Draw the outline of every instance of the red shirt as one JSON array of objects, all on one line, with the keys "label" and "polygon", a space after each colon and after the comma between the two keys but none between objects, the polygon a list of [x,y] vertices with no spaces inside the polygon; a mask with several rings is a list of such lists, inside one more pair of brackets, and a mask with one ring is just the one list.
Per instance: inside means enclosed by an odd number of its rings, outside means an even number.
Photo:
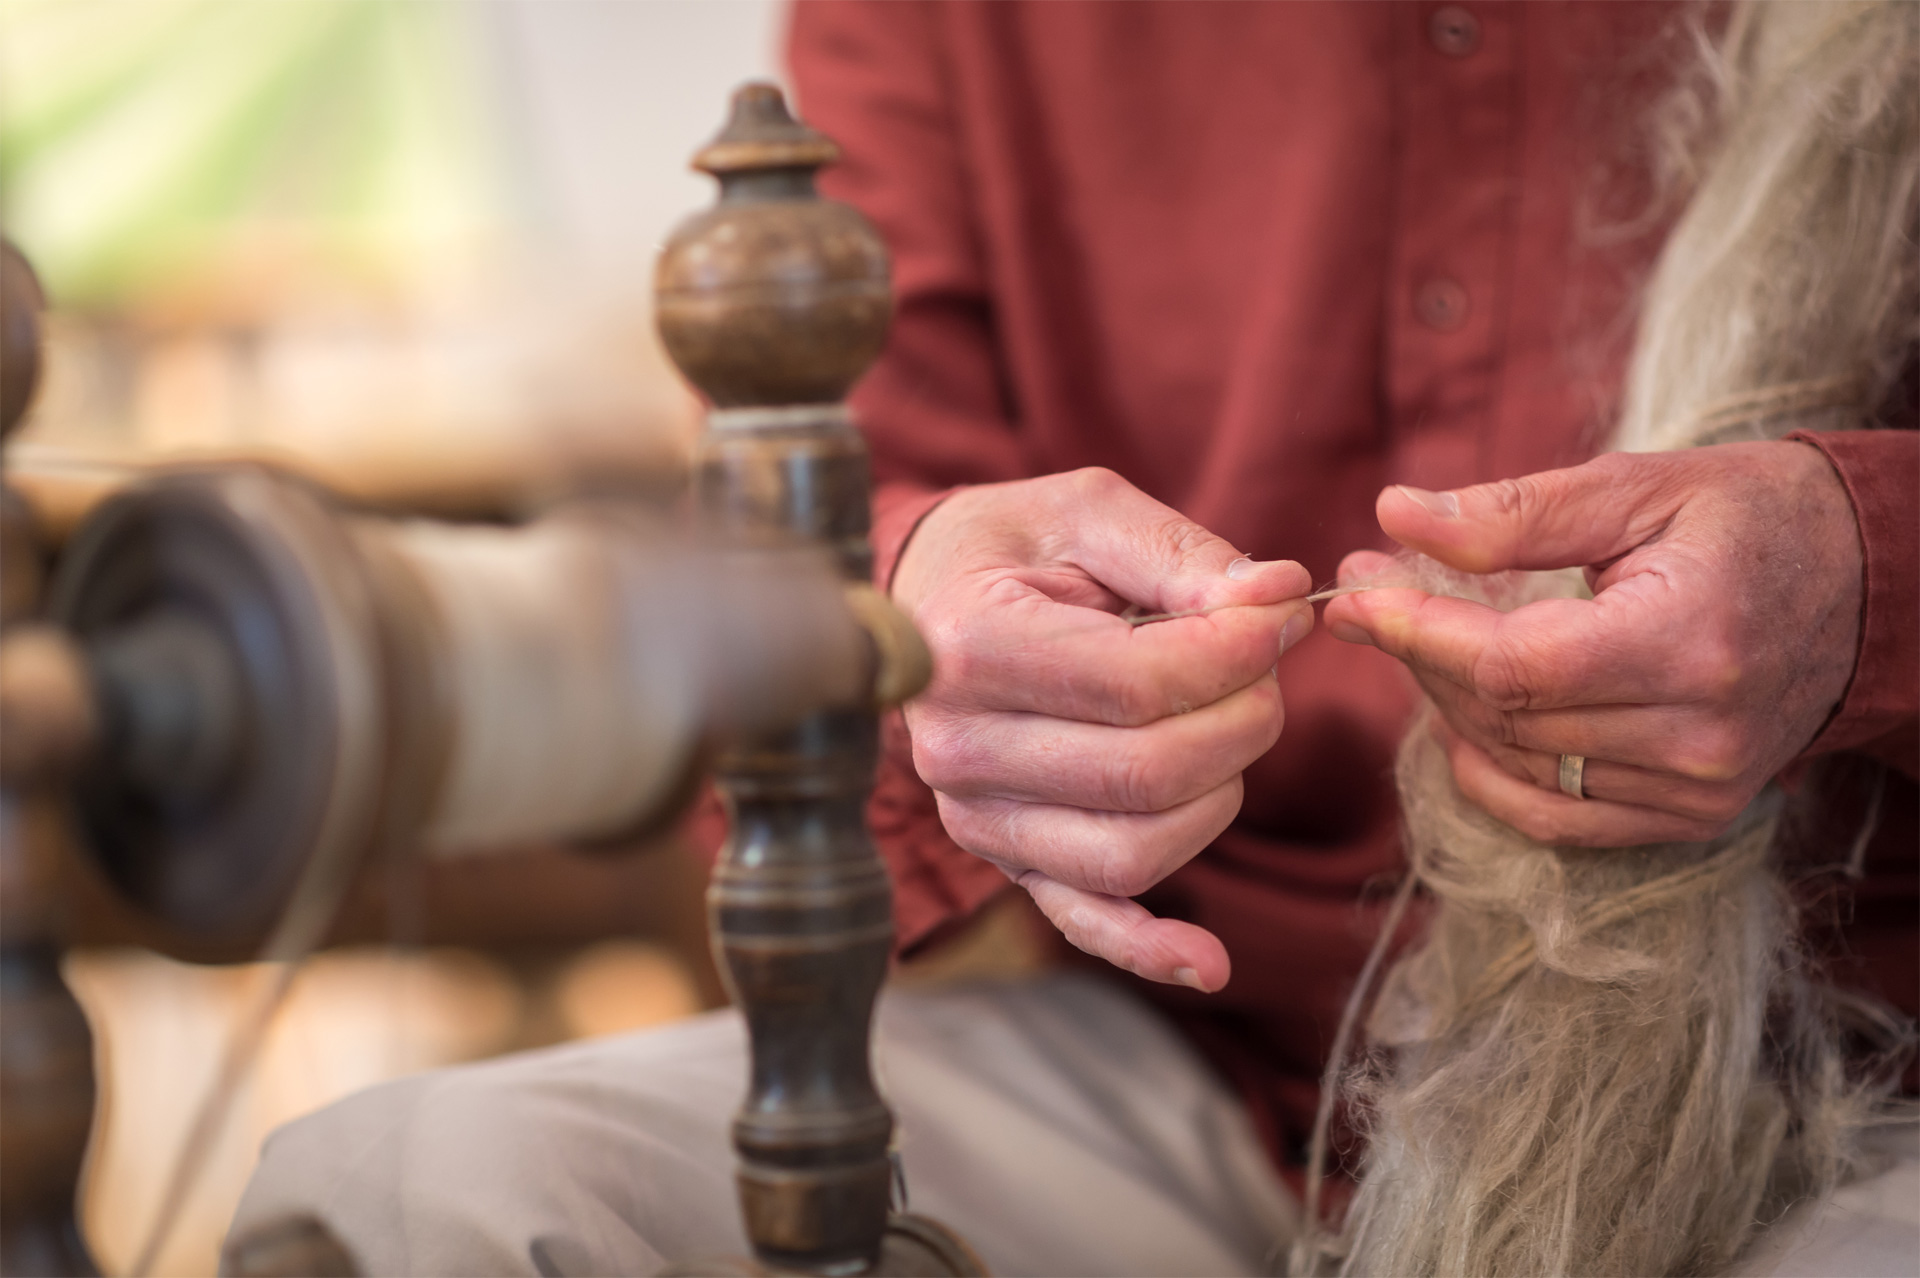
[{"label": "red shirt", "polygon": [[[1437,490],[1579,462],[1604,443],[1632,330],[1634,292],[1661,241],[1642,162],[1645,110],[1692,51],[1673,6],[1640,4],[868,3],[814,0],[793,10],[790,60],[803,114],[844,148],[822,188],[864,209],[891,244],[898,311],[887,352],[854,393],[877,477],[875,542],[883,581],[915,523],[949,488],[1104,464],[1257,558],[1295,558],[1326,580],[1347,550],[1384,544],[1371,512],[1380,487],[1401,481]],[[1289,721],[1276,747],[1247,772],[1244,811],[1217,843],[1142,900],[1157,912],[1202,924],[1226,942],[1236,975],[1220,995],[1147,988],[1241,1089],[1281,1161],[1291,1161],[1311,1122],[1324,1052],[1377,923],[1381,890],[1403,871],[1390,760],[1412,704],[1411,685],[1391,658],[1314,633],[1278,667]],[[1884,799],[1884,873],[1864,886],[1848,935],[1885,993],[1911,1012],[1917,1001],[1913,803],[1920,439],[1909,431],[1854,435],[1829,449],[1856,496],[1867,543],[1867,615],[1860,673],[1828,741],[1877,749],[1900,763]],[[900,943],[909,948],[1007,885],[1003,876],[947,839],[895,725],[871,816],[895,877]]]}]

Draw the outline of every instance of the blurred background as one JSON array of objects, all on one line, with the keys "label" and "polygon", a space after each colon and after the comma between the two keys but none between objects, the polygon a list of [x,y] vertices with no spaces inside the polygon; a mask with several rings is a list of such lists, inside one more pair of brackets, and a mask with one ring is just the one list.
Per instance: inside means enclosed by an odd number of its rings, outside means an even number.
[{"label": "blurred background", "polygon": [[[716,129],[735,83],[778,74],[780,10],[769,0],[0,0],[0,223],[36,266],[50,296],[47,377],[27,427],[7,444],[6,464],[49,525],[66,524],[130,467],[205,456],[268,456],[371,504],[452,514],[511,514],[581,488],[672,490],[697,411],[658,349],[647,305],[652,252],[672,224],[711,196],[686,159]],[[537,848],[444,872],[417,865],[372,870],[358,886],[331,948],[305,965],[157,1273],[211,1274],[219,1240],[267,1130],[348,1092],[406,1071],[667,1021],[719,1003],[698,906],[704,870],[669,838],[654,847],[590,855]],[[235,1010],[264,974],[231,954],[196,951],[193,938],[157,937],[79,869],[68,978],[94,1024],[103,1092],[83,1201],[88,1240],[110,1273],[130,1263]]]}]

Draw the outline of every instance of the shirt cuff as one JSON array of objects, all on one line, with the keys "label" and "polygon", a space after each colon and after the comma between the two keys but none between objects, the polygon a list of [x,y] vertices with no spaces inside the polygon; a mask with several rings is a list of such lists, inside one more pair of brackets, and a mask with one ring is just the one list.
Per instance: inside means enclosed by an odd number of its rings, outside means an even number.
[{"label": "shirt cuff", "polygon": [[911,483],[899,482],[880,485],[873,494],[873,514],[870,541],[874,554],[874,584],[883,593],[889,593],[900,555],[922,519],[958,488],[935,489]]},{"label": "shirt cuff", "polygon": [[1885,430],[1836,432],[1794,432],[1786,437],[1821,450],[1849,493],[1857,519],[1863,552],[1863,601],[1855,671],[1837,711],[1809,749],[1809,755],[1854,750],[1874,755],[1912,775],[1920,770],[1920,431]]}]

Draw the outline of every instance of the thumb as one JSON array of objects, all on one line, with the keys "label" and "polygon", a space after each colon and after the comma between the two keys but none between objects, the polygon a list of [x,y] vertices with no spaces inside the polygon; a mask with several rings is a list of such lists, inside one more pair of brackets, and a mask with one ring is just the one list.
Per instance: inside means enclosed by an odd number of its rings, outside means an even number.
[{"label": "thumb", "polygon": [[1303,566],[1288,560],[1254,562],[1221,538],[1107,470],[1075,471],[1072,509],[1066,513],[1073,529],[1071,554],[1082,568],[1120,596],[1158,611],[1175,611],[1232,604],[1272,604],[1306,595],[1313,583]]},{"label": "thumb", "polygon": [[1667,524],[1684,499],[1671,454],[1609,454],[1582,465],[1436,493],[1402,484],[1386,488],[1375,503],[1380,527],[1398,542],[1455,568],[1473,573],[1582,567],[1614,559],[1646,541]]}]

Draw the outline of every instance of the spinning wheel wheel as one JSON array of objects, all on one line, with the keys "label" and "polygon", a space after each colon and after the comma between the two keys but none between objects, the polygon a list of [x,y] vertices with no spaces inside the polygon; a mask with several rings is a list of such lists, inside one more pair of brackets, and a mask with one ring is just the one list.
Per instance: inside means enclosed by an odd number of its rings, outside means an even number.
[{"label": "spinning wheel wheel", "polygon": [[[97,752],[74,779],[75,812],[87,845],[117,888],[141,907],[184,929],[260,934],[283,909],[304,866],[368,835],[388,752],[381,719],[380,636],[372,599],[340,522],[305,489],[260,472],[237,471],[164,481],[112,501],[90,520],[63,555],[49,612],[88,657],[109,749]],[[431,780],[417,761],[392,787],[411,789]]]}]

